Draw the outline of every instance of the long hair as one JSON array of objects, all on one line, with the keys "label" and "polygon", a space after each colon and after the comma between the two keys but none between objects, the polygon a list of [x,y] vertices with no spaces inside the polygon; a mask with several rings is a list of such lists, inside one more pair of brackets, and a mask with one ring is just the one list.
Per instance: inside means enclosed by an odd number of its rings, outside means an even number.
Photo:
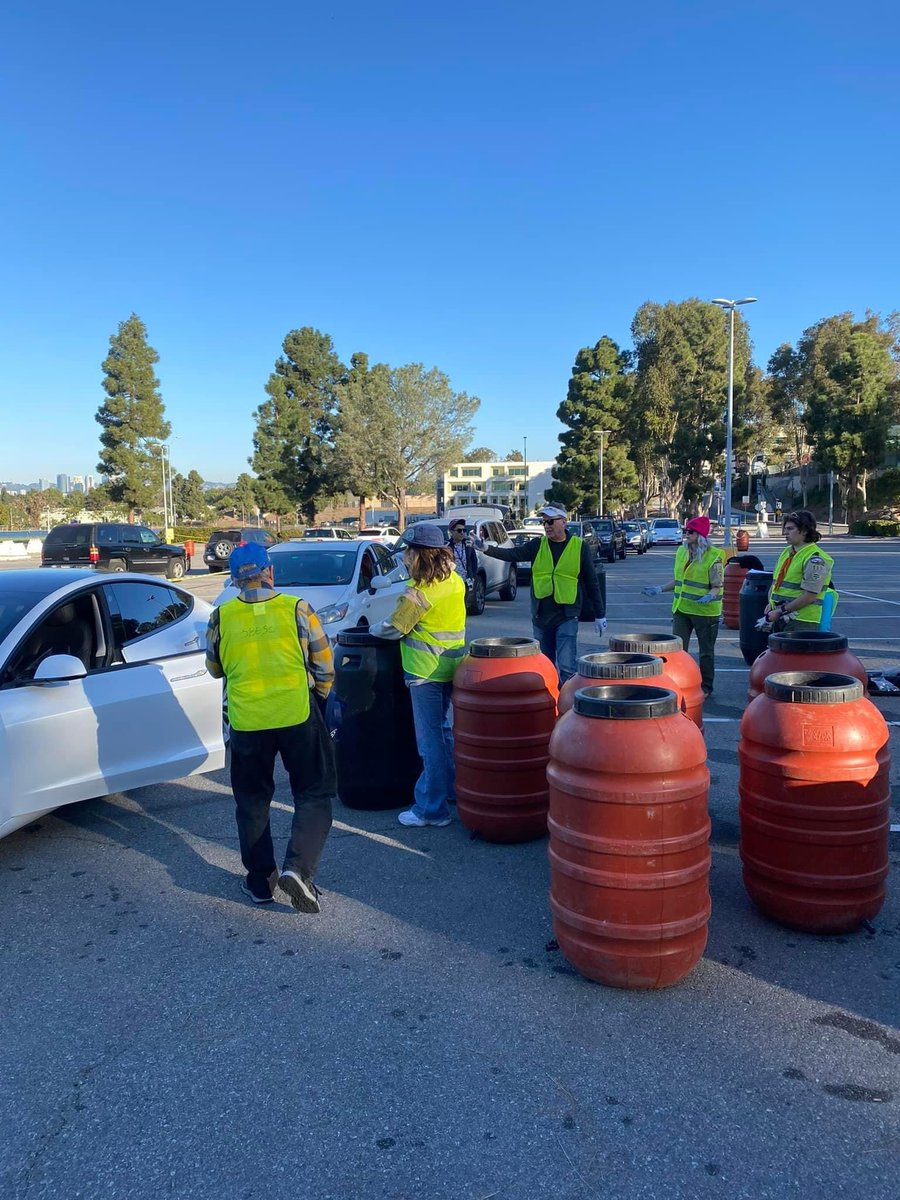
[{"label": "long hair", "polygon": [[797,527],[804,536],[805,543],[814,543],[820,541],[821,535],[817,530],[817,523],[815,518],[809,510],[801,510],[788,513],[783,517],[782,528],[783,533],[785,523],[789,521],[797,526]]},{"label": "long hair", "polygon": [[710,543],[708,539],[699,534],[693,548],[687,548],[690,562],[699,561],[710,547]]},{"label": "long hair", "polygon": [[413,582],[418,586],[427,586],[435,582],[446,580],[454,570],[453,551],[448,547],[429,547],[412,545],[406,548],[405,557]]}]

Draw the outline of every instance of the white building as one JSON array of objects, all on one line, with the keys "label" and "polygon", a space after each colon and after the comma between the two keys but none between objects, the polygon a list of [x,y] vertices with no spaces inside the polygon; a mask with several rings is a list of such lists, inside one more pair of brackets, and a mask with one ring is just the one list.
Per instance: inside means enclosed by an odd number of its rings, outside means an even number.
[{"label": "white building", "polygon": [[539,460],[526,463],[498,461],[453,464],[442,478],[442,495],[445,509],[465,504],[508,504],[513,515],[526,516],[545,501],[544,493],[553,483],[551,472],[556,460]]}]

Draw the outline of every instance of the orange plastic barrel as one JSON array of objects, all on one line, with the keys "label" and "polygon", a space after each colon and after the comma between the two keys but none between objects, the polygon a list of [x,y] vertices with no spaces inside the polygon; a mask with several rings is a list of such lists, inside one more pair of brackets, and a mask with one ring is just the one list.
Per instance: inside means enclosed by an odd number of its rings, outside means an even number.
[{"label": "orange plastic barrel", "polygon": [[665,674],[683,694],[686,715],[702,730],[703,726],[702,714],[704,698],[699,667],[690,654],[684,651],[681,639],[673,634],[646,633],[628,633],[610,637],[609,644],[610,651],[654,654],[663,661]]},{"label": "orange plastic barrel", "polygon": [[560,692],[558,707],[559,714],[563,715],[572,708],[576,692],[581,688],[617,682],[668,689],[675,691],[682,713],[686,707],[683,694],[680,688],[664,671],[664,664],[660,658],[652,654],[603,652],[581,656],[577,662],[577,673],[564,684]]},{"label": "orange plastic barrel", "polygon": [[889,863],[889,731],[878,709],[865,697],[861,681],[845,674],[790,672],[767,676],[764,692],[750,703],[741,720],[739,810],[744,883],[754,903],[769,917],[791,928],[818,933],[844,933],[875,917],[884,902]]},{"label": "orange plastic barrel", "polygon": [[769,635],[767,649],[753,661],[749,677],[748,702],[763,692],[766,677],[774,673],[810,671],[843,674],[857,678],[866,689],[869,681],[862,662],[848,649],[848,638],[831,632],[811,630],[802,632],[788,631]]},{"label": "orange plastic barrel", "polygon": [[745,529],[739,529],[735,536],[735,543],[737,551],[741,553],[749,551],[750,539],[749,531]]},{"label": "orange plastic barrel", "polygon": [[740,616],[739,599],[740,590],[747,572],[747,568],[740,565],[735,559],[731,558],[726,564],[724,572],[724,581],[722,615],[723,626],[732,629],[738,629],[740,624]]},{"label": "orange plastic barrel", "polygon": [[571,710],[559,719],[550,744],[550,901],[556,938],[566,959],[584,976],[610,986],[635,989],[662,988],[680,981],[701,959],[708,938],[710,857],[707,801],[709,781],[704,740],[696,725],[680,712],[674,691],[630,684],[614,684],[578,690]]},{"label": "orange plastic barrel", "polygon": [[522,842],[545,835],[549,793],[546,777],[550,737],[556,721],[558,681],[555,665],[541,653],[537,640],[522,637],[474,639],[453,680],[453,728],[455,749],[457,812],[464,826],[493,842]]}]

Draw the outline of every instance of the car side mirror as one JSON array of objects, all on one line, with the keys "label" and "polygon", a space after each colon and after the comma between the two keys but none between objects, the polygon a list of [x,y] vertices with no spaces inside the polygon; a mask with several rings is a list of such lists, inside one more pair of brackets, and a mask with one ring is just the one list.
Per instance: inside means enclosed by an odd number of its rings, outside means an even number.
[{"label": "car side mirror", "polygon": [[72,655],[64,654],[50,655],[38,665],[32,680],[37,683],[62,682],[86,676],[87,672],[85,665],[80,659]]},{"label": "car side mirror", "polygon": [[[382,590],[392,585],[396,581],[391,576],[381,575],[373,577],[370,586],[370,591],[374,593],[379,590]],[[395,574],[392,571],[391,575]]]}]

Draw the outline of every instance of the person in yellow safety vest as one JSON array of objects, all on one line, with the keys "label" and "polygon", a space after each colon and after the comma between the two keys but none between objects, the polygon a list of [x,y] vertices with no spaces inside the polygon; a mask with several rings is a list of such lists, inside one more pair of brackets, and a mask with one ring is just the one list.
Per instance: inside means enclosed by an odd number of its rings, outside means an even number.
[{"label": "person in yellow safety vest", "polygon": [[714,650],[722,609],[722,595],[724,583],[724,555],[709,544],[710,522],[708,517],[699,516],[686,521],[684,528],[684,542],[676,552],[673,579],[665,585],[642,588],[644,595],[652,596],[671,591],[675,593],[672,606],[672,628],[675,635],[681,638],[684,650],[688,652],[692,632],[697,636],[702,690],[707,697],[714,690]]},{"label": "person in yellow safety vest", "polygon": [[821,535],[817,531],[815,518],[807,509],[788,513],[782,522],[782,531],[788,544],[777,563],[769,596],[769,604],[765,614],[767,621],[774,622],[786,616],[791,616],[790,630],[817,630],[822,627],[823,605],[827,593],[833,593],[829,598],[828,625],[830,629],[830,616],[837,604],[838,595],[831,582],[834,559],[817,545]]},{"label": "person in yellow safety vest", "polygon": [[415,787],[413,807],[398,814],[398,822],[405,827],[444,827],[450,824],[450,804],[455,804],[455,775],[450,714],[453,675],[465,654],[465,581],[454,568],[454,551],[446,544],[442,528],[430,523],[417,523],[405,534],[406,548],[402,557],[412,577],[409,585],[399,600],[390,618],[371,627],[371,634],[400,641],[402,664],[411,699],[417,746],[424,767]]},{"label": "person in yellow safety vest", "polygon": [[526,545],[511,548],[475,543],[487,556],[513,562],[531,560],[531,613],[533,636],[539,643],[541,651],[557,668],[560,686],[576,673],[578,624],[585,608],[593,615],[596,631],[601,637],[607,628],[605,607],[590,549],[584,540],[568,530],[566,511],[555,505],[545,505],[539,512],[544,530],[545,537],[529,539]]},{"label": "person in yellow safety vest", "polygon": [[[334,681],[334,662],[329,640],[309,603],[274,589],[272,564],[265,546],[252,543],[237,546],[228,558],[232,578],[240,593],[214,610],[208,623],[206,665],[212,676],[226,679],[230,729],[230,771],[242,861],[247,874],[241,889],[257,904],[273,902],[275,882],[298,912],[317,913],[321,909],[314,877],[332,821],[331,800],[337,785],[334,752],[321,709]],[[294,807],[292,828],[281,872],[277,871],[268,812],[275,792],[274,766],[278,754],[288,774]]]}]

